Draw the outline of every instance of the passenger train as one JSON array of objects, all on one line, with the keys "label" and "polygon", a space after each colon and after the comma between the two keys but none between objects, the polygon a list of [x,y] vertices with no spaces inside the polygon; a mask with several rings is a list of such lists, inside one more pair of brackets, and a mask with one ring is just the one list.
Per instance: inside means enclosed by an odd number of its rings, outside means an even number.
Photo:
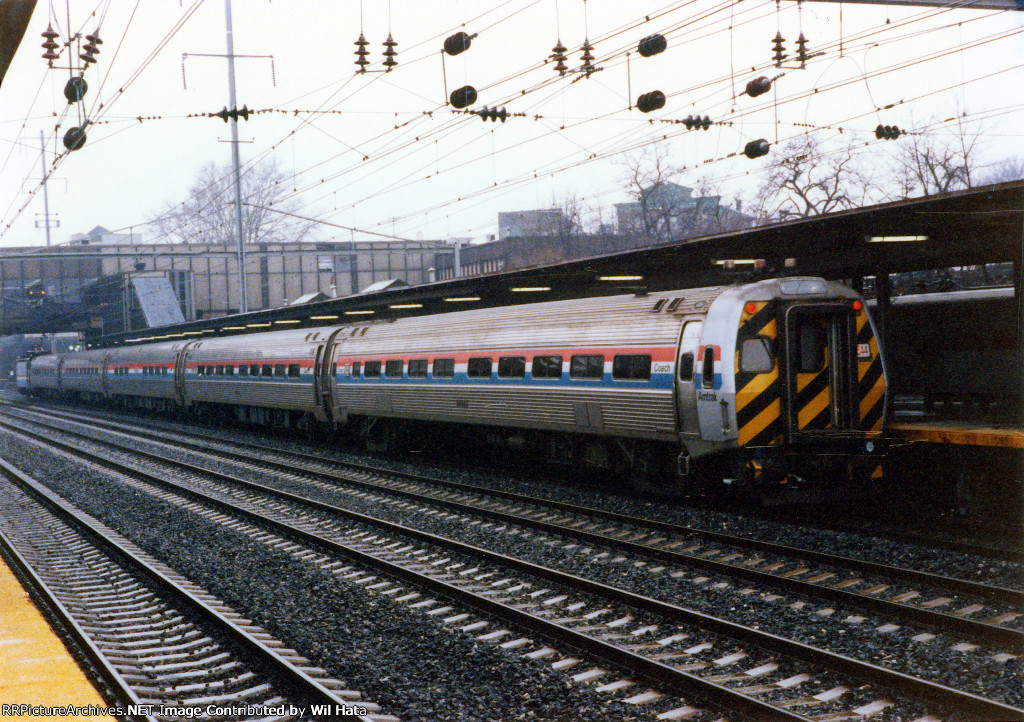
[{"label": "passenger train", "polygon": [[345,429],[358,433],[370,447],[384,448],[415,436],[421,444],[441,446],[474,436],[515,449],[532,449],[554,462],[620,471],[639,486],[673,492],[703,489],[713,480],[737,484],[867,481],[880,475],[880,436],[886,409],[885,365],[863,300],[845,285],[811,277],[786,277],[739,285],[539,303],[334,326],[133,345],[39,356],[19,365],[18,382],[25,393],[71,395],[124,407],[232,418],[246,422],[320,430]]}]

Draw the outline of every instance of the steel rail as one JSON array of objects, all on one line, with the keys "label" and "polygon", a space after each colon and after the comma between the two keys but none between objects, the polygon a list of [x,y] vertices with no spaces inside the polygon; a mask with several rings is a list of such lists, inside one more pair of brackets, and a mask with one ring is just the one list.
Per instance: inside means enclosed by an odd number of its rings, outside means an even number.
[{"label": "steel rail", "polygon": [[[339,697],[317,680],[274,652],[252,635],[224,617],[221,612],[150,565],[115,540],[108,537],[87,520],[82,518],[72,505],[6,461],[0,458],[0,473],[17,485],[60,519],[72,526],[99,547],[142,575],[169,597],[173,598],[198,618],[220,630],[230,640],[230,644],[248,660],[252,660],[267,669],[275,682],[309,703],[348,707],[357,706]],[[46,441],[72,453],[79,453],[71,447],[51,441]],[[103,463],[99,456],[89,460]],[[367,717],[356,718],[369,722]]]},{"label": "steel rail", "polygon": [[[971,636],[1017,652],[1024,651],[1024,632],[943,612],[884,599],[857,592],[762,571],[742,565],[713,560],[699,555],[665,549],[534,518],[382,485],[332,472],[302,467],[300,471],[309,475],[383,492],[447,508],[461,513],[474,514],[533,528],[546,533],[572,537],[587,543],[603,545],[671,564],[701,568],[708,572],[741,578],[803,595],[823,597],[833,602],[857,606],[872,612]],[[975,594],[1006,601],[1019,607],[1024,603],[1024,594],[1018,591],[889,566],[724,534],[710,532],[697,535],[721,543],[733,543],[758,550],[840,566],[849,560],[855,570],[952,589],[965,594]],[[202,443],[175,441],[176,445],[293,473],[297,467],[269,459],[255,459],[250,455],[214,448]],[[669,533],[686,534],[688,528],[657,522],[645,524],[643,519],[607,512],[596,516],[623,524],[636,523],[641,527]],[[586,515],[587,511],[575,506],[500,491],[496,496],[522,503],[533,503],[567,513]],[[164,456],[139,450],[131,451],[163,463],[182,463]],[[395,472],[397,476],[422,481],[417,475]],[[474,488],[473,493],[488,494],[489,490]],[[282,453],[274,448],[266,448],[267,453]],[[375,469],[374,473],[389,475],[388,471]],[[100,444],[109,443],[82,434]],[[155,436],[142,431],[134,436]],[[752,542],[741,544],[732,540]],[[63,429],[67,433],[79,433]]]},{"label": "steel rail", "polygon": [[[127,712],[129,708],[146,707],[122,676],[110,663],[99,648],[75,619],[49,586],[38,574],[21,554],[9,537],[0,530],[0,556],[26,586],[30,596],[40,609],[46,619],[59,630],[59,634],[74,652],[84,657],[93,673],[102,685],[101,692],[106,692],[106,696]],[[125,715],[128,720],[143,722],[158,722],[152,715]],[[7,464],[0,458],[0,471],[6,472]]]},{"label": "steel rail", "polygon": [[[980,719],[1024,720],[1024,711],[1002,703],[758,630],[699,612],[436,535],[224,474],[173,460],[164,461],[170,465],[197,474],[205,475],[277,497],[457,552],[478,557],[574,589],[599,596],[682,623],[711,630],[783,654],[791,656],[922,699],[926,699]],[[566,628],[366,554],[323,537],[127,465],[15,426],[12,430],[81,457],[235,515],[322,550],[352,558],[394,576],[436,589],[439,593],[501,617],[502,608],[518,617],[525,615],[523,626],[612,662],[661,681],[666,673],[675,677],[674,687],[761,719],[808,719],[777,707]],[[101,445],[117,447],[112,443],[92,440]],[[0,427],[12,428],[10,424],[0,421]]]}]

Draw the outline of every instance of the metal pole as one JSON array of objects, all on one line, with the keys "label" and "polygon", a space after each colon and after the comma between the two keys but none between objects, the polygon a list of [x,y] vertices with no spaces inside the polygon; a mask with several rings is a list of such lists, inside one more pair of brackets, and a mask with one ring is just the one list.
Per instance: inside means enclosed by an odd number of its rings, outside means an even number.
[{"label": "metal pole", "polygon": [[[1016,325],[1018,369],[1016,383],[1016,389],[1018,404],[1018,421],[1024,426],[1024,214],[1022,214],[1022,224],[1017,257],[1014,264],[1014,286],[1016,305]],[[1024,192],[1022,192],[1020,208],[1024,212]],[[1024,467],[1024,460],[1020,462]]]},{"label": "metal pole", "polygon": [[44,201],[44,225],[46,233],[46,246],[50,248],[51,244],[50,226],[47,184],[47,176],[45,160],[45,146],[44,131],[40,129],[41,157],[41,163],[42,181]]},{"label": "metal pole", "polygon": [[[240,300],[239,309],[241,313],[247,313],[247,290],[245,266],[245,254],[242,215],[238,129],[238,117],[231,119],[231,135],[235,200],[235,216],[237,232],[238,248],[239,280]],[[236,98],[231,0],[225,0],[228,69],[229,83],[229,101],[232,109],[237,108]]]}]

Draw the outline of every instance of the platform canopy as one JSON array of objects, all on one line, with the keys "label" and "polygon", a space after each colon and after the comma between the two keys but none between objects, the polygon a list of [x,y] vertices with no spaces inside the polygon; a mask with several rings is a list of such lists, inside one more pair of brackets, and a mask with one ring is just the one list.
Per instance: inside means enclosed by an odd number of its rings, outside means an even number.
[{"label": "platform canopy", "polygon": [[[377,320],[482,307],[623,293],[635,293],[727,283],[736,279],[735,271],[727,272],[725,262],[764,259],[770,271],[781,272],[787,258],[795,259],[794,273],[837,279],[853,279],[899,272],[998,262],[1021,262],[1024,215],[1024,180],[936,196],[900,201],[745,230],[514,271],[383,290],[316,303],[200,321],[161,329],[162,336],[237,333],[278,321],[314,326],[373,319]],[[145,331],[93,340],[92,344],[120,343],[147,336]],[[750,268],[741,262],[736,268]]]}]

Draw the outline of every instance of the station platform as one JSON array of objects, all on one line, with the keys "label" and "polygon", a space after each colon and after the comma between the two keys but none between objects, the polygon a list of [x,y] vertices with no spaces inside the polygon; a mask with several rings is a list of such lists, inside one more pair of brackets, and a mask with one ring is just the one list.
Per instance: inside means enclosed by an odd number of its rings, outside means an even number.
[{"label": "station platform", "polygon": [[886,426],[886,433],[908,441],[918,441],[942,444],[994,447],[1013,449],[1024,449],[1024,429],[1010,424],[974,423],[954,419],[948,420],[911,420],[901,419],[890,423]]},{"label": "station platform", "polygon": [[[104,708],[108,705],[80,668],[63,643],[34,604],[28,593],[2,557],[0,557],[0,705],[12,704],[51,707],[67,706],[82,707],[88,705]],[[0,712],[0,719],[15,719]]]}]

